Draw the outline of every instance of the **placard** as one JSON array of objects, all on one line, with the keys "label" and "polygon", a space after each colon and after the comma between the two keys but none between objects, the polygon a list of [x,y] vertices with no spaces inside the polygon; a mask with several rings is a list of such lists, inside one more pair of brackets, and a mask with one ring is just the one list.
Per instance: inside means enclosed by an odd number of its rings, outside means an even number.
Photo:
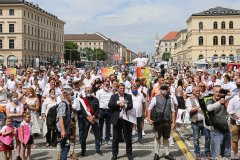
[{"label": "placard", "polygon": [[134,107],[132,110],[128,110],[127,113],[124,109],[123,115],[123,119],[132,123],[137,124],[136,111]]},{"label": "placard", "polygon": [[10,74],[16,75],[16,70],[17,72],[16,68],[6,68],[6,75],[12,75]]},{"label": "placard", "polygon": [[22,133],[23,131],[24,144],[26,145],[30,137],[30,127],[27,125],[23,125],[19,127],[18,130],[18,138],[22,143]]},{"label": "placard", "polygon": [[102,68],[101,70],[102,78],[108,78],[112,73],[113,75],[115,71],[114,71],[113,67],[109,67],[105,68]]},{"label": "placard", "polygon": [[150,84],[150,67],[137,67],[136,71],[137,75],[137,78],[143,79],[141,78],[146,78],[148,87]]}]

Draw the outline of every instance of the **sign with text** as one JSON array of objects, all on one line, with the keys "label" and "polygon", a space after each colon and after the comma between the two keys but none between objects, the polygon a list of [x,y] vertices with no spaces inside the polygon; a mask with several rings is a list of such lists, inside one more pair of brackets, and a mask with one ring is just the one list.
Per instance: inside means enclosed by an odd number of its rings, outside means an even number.
[{"label": "sign with text", "polygon": [[146,78],[148,87],[150,84],[150,67],[137,67],[136,71],[137,75],[137,78],[143,79],[141,78]]},{"label": "sign with text", "polygon": [[101,69],[102,77],[102,78],[106,78],[110,76],[110,75],[114,73],[114,71],[113,67],[106,67],[108,68],[103,68]]},{"label": "sign with text", "polygon": [[16,75],[16,70],[17,72],[16,68],[6,68],[6,75],[12,75],[10,74]]}]

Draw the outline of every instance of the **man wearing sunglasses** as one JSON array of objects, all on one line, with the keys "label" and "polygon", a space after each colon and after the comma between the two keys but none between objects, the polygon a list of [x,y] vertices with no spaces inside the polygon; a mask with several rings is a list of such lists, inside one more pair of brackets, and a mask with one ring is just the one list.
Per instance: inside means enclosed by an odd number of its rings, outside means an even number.
[{"label": "man wearing sunglasses", "polygon": [[100,137],[100,142],[102,145],[103,134],[103,130],[104,120],[105,122],[105,139],[106,145],[109,145],[110,143],[110,128],[111,124],[110,123],[110,119],[111,115],[110,110],[108,106],[108,104],[112,95],[112,92],[110,88],[110,83],[109,81],[105,81],[102,89],[98,90],[96,93],[96,97],[99,101],[99,121]]}]

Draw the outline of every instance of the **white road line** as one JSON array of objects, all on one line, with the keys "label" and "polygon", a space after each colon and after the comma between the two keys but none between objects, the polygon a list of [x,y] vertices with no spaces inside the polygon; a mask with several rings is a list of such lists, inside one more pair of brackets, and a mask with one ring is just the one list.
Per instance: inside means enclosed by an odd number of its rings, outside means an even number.
[{"label": "white road line", "polygon": [[[31,151],[57,151],[57,149],[31,149]],[[135,151],[133,150],[138,151],[144,150],[142,151],[147,150],[145,151],[149,150],[154,151],[154,149],[133,149],[131,150]],[[113,149],[110,148],[106,149],[108,148],[104,148],[100,150],[103,151],[110,151]],[[179,151],[179,149],[168,149],[171,151]],[[127,149],[118,149],[121,151],[125,151]],[[85,150],[91,150],[89,151],[95,150],[97,149],[87,149]],[[79,151],[82,149],[78,148],[80,149],[74,149],[78,151]],[[163,148],[159,150],[165,150]]]}]

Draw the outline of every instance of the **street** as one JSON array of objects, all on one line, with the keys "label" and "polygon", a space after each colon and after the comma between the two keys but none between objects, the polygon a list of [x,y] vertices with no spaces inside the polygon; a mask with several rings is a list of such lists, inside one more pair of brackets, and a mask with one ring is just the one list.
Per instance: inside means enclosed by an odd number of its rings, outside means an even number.
[{"label": "street", "polygon": [[[174,146],[170,146],[170,152],[177,160],[186,159],[194,159],[193,147],[193,143],[191,139],[188,135],[191,135],[191,128],[188,126],[184,126],[185,132],[184,135],[180,128],[176,128],[176,132],[174,132],[174,137],[176,142]],[[139,160],[137,159],[152,160],[154,156],[154,148],[153,139],[154,135],[152,132],[151,126],[147,123],[145,125],[145,131],[146,135],[144,137],[143,141],[143,145],[139,144],[135,142],[137,139],[137,135],[133,136],[133,151],[134,159]],[[101,149],[104,155],[102,157],[96,154],[95,151],[94,138],[93,134],[89,133],[87,144],[87,148],[86,157],[80,158],[81,147],[77,141],[76,149],[75,149],[78,159],[95,160],[96,158],[99,160],[106,160],[111,159],[112,154],[111,153],[111,145],[107,146],[103,145]],[[57,152],[56,148],[51,147],[45,148],[45,139],[41,135],[36,138],[35,142],[37,145],[37,149],[32,149],[31,160],[52,160],[56,159]],[[119,143],[119,153],[118,158],[123,160],[127,159],[125,152],[125,143]],[[159,158],[164,159],[165,154],[164,153],[163,146],[161,146],[160,153],[161,157]],[[201,150],[203,150],[204,140],[201,136],[201,140],[200,142],[201,146]]]}]

